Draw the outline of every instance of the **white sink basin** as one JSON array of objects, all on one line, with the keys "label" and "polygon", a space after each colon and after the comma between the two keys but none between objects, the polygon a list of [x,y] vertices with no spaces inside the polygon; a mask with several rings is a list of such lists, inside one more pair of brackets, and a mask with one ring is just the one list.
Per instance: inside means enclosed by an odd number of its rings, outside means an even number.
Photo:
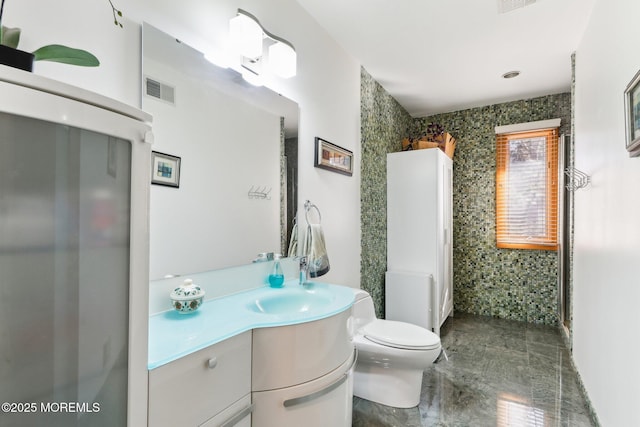
[{"label": "white sink basin", "polygon": [[287,287],[279,289],[270,289],[262,295],[257,295],[253,302],[248,305],[248,308],[255,312],[269,314],[274,314],[278,315],[311,312],[322,310],[330,306],[336,299],[336,295],[326,287],[319,284],[311,283],[294,287]]}]

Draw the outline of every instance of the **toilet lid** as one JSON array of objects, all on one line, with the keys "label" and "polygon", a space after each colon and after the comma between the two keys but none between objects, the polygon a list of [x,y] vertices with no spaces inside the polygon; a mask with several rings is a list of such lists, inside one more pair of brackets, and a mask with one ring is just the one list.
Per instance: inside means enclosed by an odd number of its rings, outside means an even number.
[{"label": "toilet lid", "polygon": [[403,349],[424,350],[436,348],[440,346],[440,338],[434,333],[426,329],[413,324],[403,322],[377,319],[363,327],[364,336],[371,341],[384,345]]}]

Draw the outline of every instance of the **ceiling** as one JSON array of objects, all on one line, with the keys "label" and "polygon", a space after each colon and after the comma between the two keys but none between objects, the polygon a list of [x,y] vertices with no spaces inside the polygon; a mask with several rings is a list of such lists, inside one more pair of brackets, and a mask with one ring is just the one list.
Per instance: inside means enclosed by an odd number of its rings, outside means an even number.
[{"label": "ceiling", "polygon": [[[571,83],[571,55],[577,48],[596,0],[296,0],[344,49],[356,58],[372,77],[377,81],[415,118],[433,114],[569,91]],[[505,13],[499,13],[498,5],[507,4],[529,4]],[[514,70],[520,71],[520,76],[505,80],[501,75]]]}]

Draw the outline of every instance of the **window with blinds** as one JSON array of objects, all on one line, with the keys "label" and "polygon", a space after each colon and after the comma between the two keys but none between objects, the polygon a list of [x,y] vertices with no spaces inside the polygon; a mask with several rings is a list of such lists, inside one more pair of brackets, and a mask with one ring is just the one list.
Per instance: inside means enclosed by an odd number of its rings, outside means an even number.
[{"label": "window with blinds", "polygon": [[540,130],[498,134],[496,142],[497,162],[496,187],[496,225],[497,247],[504,248],[557,250],[558,243],[558,128]]}]

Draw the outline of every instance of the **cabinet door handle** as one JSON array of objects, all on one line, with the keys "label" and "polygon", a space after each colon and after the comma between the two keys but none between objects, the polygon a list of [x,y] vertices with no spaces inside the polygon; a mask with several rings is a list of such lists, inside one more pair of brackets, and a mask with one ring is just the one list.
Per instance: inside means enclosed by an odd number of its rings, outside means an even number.
[{"label": "cabinet door handle", "polygon": [[353,361],[349,367],[343,375],[337,380],[328,386],[322,389],[305,396],[303,396],[286,400],[283,403],[284,407],[290,407],[310,401],[320,397],[329,393],[340,386],[346,381],[350,374],[352,369],[356,362],[357,358],[357,351],[358,350],[354,349]]},{"label": "cabinet door handle", "polygon": [[217,365],[217,358],[214,356],[208,360],[207,365],[209,369],[214,369]]},{"label": "cabinet door handle", "polygon": [[252,412],[253,408],[253,405],[248,405],[250,406],[245,407],[231,418],[222,424],[220,427],[231,427],[236,425]]}]

